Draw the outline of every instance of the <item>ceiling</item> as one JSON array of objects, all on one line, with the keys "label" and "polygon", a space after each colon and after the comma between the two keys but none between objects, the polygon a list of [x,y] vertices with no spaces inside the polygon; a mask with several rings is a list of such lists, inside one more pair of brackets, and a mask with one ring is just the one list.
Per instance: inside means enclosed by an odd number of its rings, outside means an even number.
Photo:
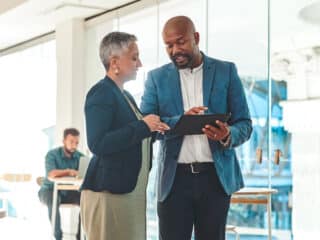
[{"label": "ceiling", "polygon": [[[318,74],[320,66],[320,0],[289,0],[271,1],[270,16],[270,32],[272,61],[271,63],[273,79],[293,79],[299,66],[307,66],[308,75],[313,72]],[[73,18],[86,18],[121,6],[133,2],[138,2],[133,0],[0,0],[0,52],[7,50],[11,47],[47,33],[54,31],[56,25]],[[239,36],[255,37],[256,41],[252,39],[247,40],[242,38],[244,47],[246,42],[251,45],[243,49],[244,54],[242,59],[246,59],[262,52],[257,51],[261,48],[265,50],[268,45],[267,40],[267,0],[258,2],[254,0],[230,0],[226,1],[220,0],[215,2],[215,9],[231,9],[226,17],[225,11],[217,11],[214,13],[219,21],[214,24],[217,28],[221,27],[220,32],[228,32],[231,34],[240,32]],[[266,64],[265,58],[261,57],[262,62],[252,66],[252,62],[248,60],[250,72],[252,72],[252,67],[258,72],[264,73]],[[249,4],[252,9],[245,9]],[[235,55],[231,48],[231,56]],[[233,8],[229,7],[231,1]],[[249,22],[251,27],[247,28]],[[244,13],[248,10],[248,14]],[[227,49],[223,49],[224,53]],[[246,69],[244,65],[242,69]]]},{"label": "ceiling", "polygon": [[0,39],[0,51],[14,45],[52,31],[55,29],[56,24],[72,18],[85,18],[120,6],[133,1],[127,0],[0,0],[0,30],[1,34]]},{"label": "ceiling", "polygon": [[[54,31],[56,24],[72,18],[86,18],[131,2],[136,2],[132,0],[0,0],[0,51],[9,47],[49,32]],[[293,49],[307,48],[311,46],[319,45],[320,39],[320,18],[318,12],[320,8],[320,0],[283,0],[279,1],[271,1],[271,30],[272,52],[290,51]],[[245,18],[241,9],[241,1],[246,6],[250,4],[256,9],[257,21],[262,20],[265,25],[266,18],[259,16],[259,6],[254,4],[266,4],[266,0],[264,3],[257,3],[253,0],[244,0],[240,1],[234,0],[234,9],[239,11],[234,13],[231,26],[233,30],[231,32],[242,28],[234,24]],[[260,35],[259,23],[257,29],[251,29]],[[252,18],[248,20],[252,21]]]}]

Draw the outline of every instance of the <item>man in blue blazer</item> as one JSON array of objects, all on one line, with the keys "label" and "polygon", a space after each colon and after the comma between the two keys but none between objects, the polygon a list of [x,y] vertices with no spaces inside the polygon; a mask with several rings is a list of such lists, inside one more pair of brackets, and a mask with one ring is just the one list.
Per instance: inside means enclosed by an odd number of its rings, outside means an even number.
[{"label": "man in blue blazer", "polygon": [[217,60],[204,55],[199,49],[199,33],[195,31],[194,23],[187,17],[180,16],[169,19],[165,24],[162,35],[167,52],[173,63],[167,64],[149,72],[145,86],[145,90],[142,98],[141,109],[144,114],[156,114],[173,129],[182,115],[190,115],[208,113],[230,113],[231,117],[227,124],[217,121],[215,126],[207,125],[202,128],[203,134],[195,135],[177,135],[169,131],[164,135],[159,136],[160,146],[158,173],[158,209],[160,236],[160,240],[191,240],[193,226],[196,240],[225,240],[225,227],[231,194],[243,187],[243,179],[234,148],[240,145],[249,139],[252,129],[251,121],[244,91],[234,63]]}]

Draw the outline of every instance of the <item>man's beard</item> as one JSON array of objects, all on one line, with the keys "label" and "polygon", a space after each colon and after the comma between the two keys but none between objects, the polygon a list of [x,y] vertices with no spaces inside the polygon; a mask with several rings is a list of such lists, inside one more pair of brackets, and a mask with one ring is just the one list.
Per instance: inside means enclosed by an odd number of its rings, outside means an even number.
[{"label": "man's beard", "polygon": [[[170,57],[170,58],[177,68],[182,69],[190,68],[192,67],[193,59],[192,55],[185,53],[179,53],[177,54],[176,54]],[[181,65],[178,63],[176,61],[177,58],[181,56],[184,57],[188,60],[187,61],[185,64]]]},{"label": "man's beard", "polygon": [[75,149],[72,149],[70,150],[66,148],[65,147],[64,151],[71,156],[72,156],[75,151]]}]

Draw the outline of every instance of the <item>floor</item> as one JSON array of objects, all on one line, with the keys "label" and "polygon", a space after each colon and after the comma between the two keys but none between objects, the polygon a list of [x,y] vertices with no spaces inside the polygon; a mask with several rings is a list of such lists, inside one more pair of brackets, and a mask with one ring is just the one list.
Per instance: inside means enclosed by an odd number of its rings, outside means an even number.
[{"label": "floor", "polygon": [[[30,214],[26,217],[22,217],[18,218],[14,217],[7,217],[0,219],[0,240],[19,240],[23,239],[32,240],[52,240],[52,231],[50,223],[47,214],[47,209],[43,205],[39,205],[39,207],[36,214],[34,214],[30,218]],[[72,234],[77,230],[72,226],[76,225],[70,220],[71,218],[78,219],[75,215],[79,214],[79,211],[74,211],[70,209],[62,209],[61,211],[63,231],[65,232],[63,240],[75,240],[75,234]]]},{"label": "floor", "polygon": [[[18,240],[22,239],[43,240],[52,240],[51,233],[51,227],[47,215],[46,209],[42,205],[38,211],[32,218],[27,218],[29,219],[8,217],[0,219],[0,240]],[[70,219],[77,219],[78,212],[72,211],[69,209],[62,209],[61,215],[63,220],[63,230],[71,234],[65,234],[64,240],[74,240],[75,238],[73,233],[77,230],[73,227],[78,225],[73,223]],[[248,228],[249,229],[240,229],[241,234],[240,235],[240,240],[268,240],[267,236],[263,233],[258,232]],[[289,231],[285,231],[273,230],[273,240],[290,240],[292,239]],[[148,234],[148,240],[157,240],[156,234]],[[231,234],[227,234],[226,240],[235,240],[234,234],[230,233]],[[153,226],[156,228],[156,221]]]}]

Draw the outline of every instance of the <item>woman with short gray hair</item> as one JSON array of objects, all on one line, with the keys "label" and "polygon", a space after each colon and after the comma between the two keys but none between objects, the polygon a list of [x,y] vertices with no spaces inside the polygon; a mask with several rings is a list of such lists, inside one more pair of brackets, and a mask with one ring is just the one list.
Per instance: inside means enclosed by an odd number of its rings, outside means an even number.
[{"label": "woman with short gray hair", "polygon": [[124,83],[135,78],[141,64],[135,36],[127,33],[119,32],[112,32],[105,36],[100,45],[100,57],[106,71],[106,76],[92,87],[87,94],[85,104],[85,112],[87,139],[89,149],[93,154],[81,190],[81,199],[80,203],[82,224],[88,240],[146,240],[146,190],[149,171],[151,167],[152,146],[151,141],[152,132],[163,132],[169,129],[167,125],[161,122],[159,116],[153,115],[142,116],[131,94],[123,88]]}]

